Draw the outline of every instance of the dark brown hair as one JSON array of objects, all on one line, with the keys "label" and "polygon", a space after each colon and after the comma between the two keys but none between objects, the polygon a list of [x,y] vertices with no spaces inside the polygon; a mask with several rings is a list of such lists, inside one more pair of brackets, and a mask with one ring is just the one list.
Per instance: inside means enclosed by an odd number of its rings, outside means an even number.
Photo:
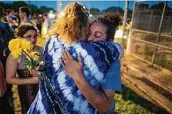
[{"label": "dark brown hair", "polygon": [[37,33],[37,30],[32,24],[28,23],[23,23],[25,24],[21,24],[18,28],[16,34],[17,37],[23,37],[24,34],[29,30],[35,30]]},{"label": "dark brown hair", "polygon": [[102,15],[104,16],[98,17],[98,19],[94,21],[89,25],[91,26],[94,22],[98,22],[103,24],[103,25],[107,27],[107,38],[106,39],[107,41],[112,40],[114,39],[115,31],[116,33],[116,28],[117,28],[120,23],[121,25],[121,19],[119,15],[113,13],[110,13],[106,14]]},{"label": "dark brown hair", "polygon": [[22,6],[24,7],[21,7],[18,9],[22,11],[20,12],[25,12],[28,17],[29,17],[30,13],[31,13],[30,9],[28,7]]}]

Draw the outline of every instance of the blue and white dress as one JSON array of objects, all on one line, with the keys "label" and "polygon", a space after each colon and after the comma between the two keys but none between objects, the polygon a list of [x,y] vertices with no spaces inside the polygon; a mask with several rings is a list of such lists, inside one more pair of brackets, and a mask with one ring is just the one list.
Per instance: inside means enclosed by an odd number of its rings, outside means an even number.
[{"label": "blue and white dress", "polygon": [[55,94],[55,97],[53,97],[44,80],[40,80],[39,90],[37,96],[31,106],[28,112],[28,114],[56,114],[56,113],[53,107],[57,102],[63,114],[98,114],[99,112],[89,103],[76,85],[72,78],[65,72],[61,63],[61,61],[62,53],[63,49],[67,49],[77,61],[78,56],[79,52],[82,57],[83,67],[83,72],[85,77],[92,86],[96,88],[99,88],[102,81],[107,71],[113,62],[119,58],[119,53],[116,47],[115,43],[102,41],[96,42],[92,42],[80,41],[70,45],[68,44],[64,44],[57,35],[50,37],[45,47],[44,53],[46,70],[46,77]]}]

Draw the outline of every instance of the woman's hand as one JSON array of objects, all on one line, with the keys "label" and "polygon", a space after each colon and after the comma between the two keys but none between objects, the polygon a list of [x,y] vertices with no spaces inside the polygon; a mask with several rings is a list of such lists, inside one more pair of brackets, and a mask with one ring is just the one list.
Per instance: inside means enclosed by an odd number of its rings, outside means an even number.
[{"label": "woman's hand", "polygon": [[67,50],[64,50],[62,53],[62,64],[66,72],[69,76],[73,78],[77,78],[79,76],[83,74],[83,68],[81,55],[78,56],[78,61],[74,60],[73,58]]},{"label": "woman's hand", "polygon": [[45,67],[44,62],[40,62],[38,66],[33,69],[31,69],[30,73],[33,77],[34,76],[40,77],[41,73],[41,71],[44,71],[45,69],[44,65]]},{"label": "woman's hand", "polygon": [[84,75],[83,74],[83,68],[82,59],[80,55],[78,57],[78,61],[74,60],[72,56],[71,56],[67,50],[64,50],[62,53],[62,64],[67,74],[71,77],[72,77],[75,82],[75,83],[82,93],[86,98],[97,110],[103,114],[107,112],[108,112],[110,106],[111,106],[114,96],[114,91],[112,97],[109,97],[109,92],[111,96],[111,94],[108,90],[106,91],[105,89],[105,93],[100,92],[100,91],[95,88],[86,80]]},{"label": "woman's hand", "polygon": [[41,74],[41,72],[35,69],[32,69],[30,72],[30,74],[34,77],[39,77]]},{"label": "woman's hand", "polygon": [[33,76],[35,77],[31,77],[31,79],[30,77],[32,84],[37,84],[39,81],[39,77]]},{"label": "woman's hand", "polygon": [[78,57],[78,61],[74,60],[74,59],[67,50],[64,50],[62,53],[62,62],[63,60],[62,64],[67,74],[71,77],[72,77],[75,82],[77,86],[80,90],[82,93],[86,98],[92,105],[93,106],[102,114],[107,113],[109,109],[111,106],[112,102],[114,98],[114,91],[112,90],[104,89],[104,93],[100,92],[99,90],[95,88],[86,80],[84,75],[83,74],[83,68],[82,59],[80,55]]}]

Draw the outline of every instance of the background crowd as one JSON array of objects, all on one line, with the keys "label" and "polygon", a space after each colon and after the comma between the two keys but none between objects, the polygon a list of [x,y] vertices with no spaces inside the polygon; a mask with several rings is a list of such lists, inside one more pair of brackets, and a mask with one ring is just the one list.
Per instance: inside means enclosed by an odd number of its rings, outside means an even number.
[{"label": "background crowd", "polygon": [[[18,91],[22,108],[22,109],[21,113],[26,114],[29,107],[37,93],[37,84],[32,86],[29,85],[32,84],[38,83],[38,78],[34,77],[29,79],[25,79],[30,77],[29,72],[30,71],[26,70],[26,69],[24,60],[25,61],[26,57],[24,56],[21,57],[21,64],[19,60],[15,60],[9,57],[8,60],[7,68],[8,70],[6,74],[6,66],[7,58],[10,53],[9,49],[8,48],[9,41],[15,38],[19,37],[24,38],[27,40],[31,41],[34,46],[37,42],[37,38],[43,39],[45,42],[45,36],[47,32],[51,25],[51,19],[55,19],[57,17],[54,17],[50,19],[48,14],[47,13],[41,14],[33,14],[32,16],[32,12],[29,7],[23,6],[24,7],[19,7],[18,12],[13,9],[7,9],[1,8],[0,11],[0,50],[0,68],[1,72],[0,81],[0,114],[13,114],[14,112],[14,103],[13,98],[12,85],[19,85],[18,87]],[[38,52],[42,53],[43,48],[38,46],[33,50],[38,50]],[[17,73],[17,78],[16,76]]]}]

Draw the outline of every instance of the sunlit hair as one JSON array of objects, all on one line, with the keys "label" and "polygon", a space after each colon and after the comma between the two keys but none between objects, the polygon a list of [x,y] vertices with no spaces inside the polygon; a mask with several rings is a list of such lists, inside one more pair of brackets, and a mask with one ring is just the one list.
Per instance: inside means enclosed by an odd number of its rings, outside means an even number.
[{"label": "sunlit hair", "polygon": [[59,34],[60,38],[67,42],[69,42],[81,40],[85,40],[86,38],[86,33],[88,26],[88,16],[86,12],[84,10],[83,6],[77,3],[72,3],[70,4],[64,8],[63,13],[57,20],[53,25],[49,32],[49,35]]},{"label": "sunlit hair", "polygon": [[32,24],[28,23],[23,23],[25,24],[21,24],[16,31],[16,36],[19,37],[23,37],[23,36],[27,31],[31,30],[35,30],[37,33],[37,30]]},{"label": "sunlit hair", "polygon": [[92,22],[89,26],[91,26],[94,22],[98,22],[102,24],[106,27],[107,27],[107,33],[106,31],[107,36],[106,40],[109,41],[109,40],[113,40],[114,38],[115,33],[117,28],[119,25],[120,23],[121,25],[121,19],[119,15],[112,13],[109,13],[105,14],[100,17],[96,20]]}]

